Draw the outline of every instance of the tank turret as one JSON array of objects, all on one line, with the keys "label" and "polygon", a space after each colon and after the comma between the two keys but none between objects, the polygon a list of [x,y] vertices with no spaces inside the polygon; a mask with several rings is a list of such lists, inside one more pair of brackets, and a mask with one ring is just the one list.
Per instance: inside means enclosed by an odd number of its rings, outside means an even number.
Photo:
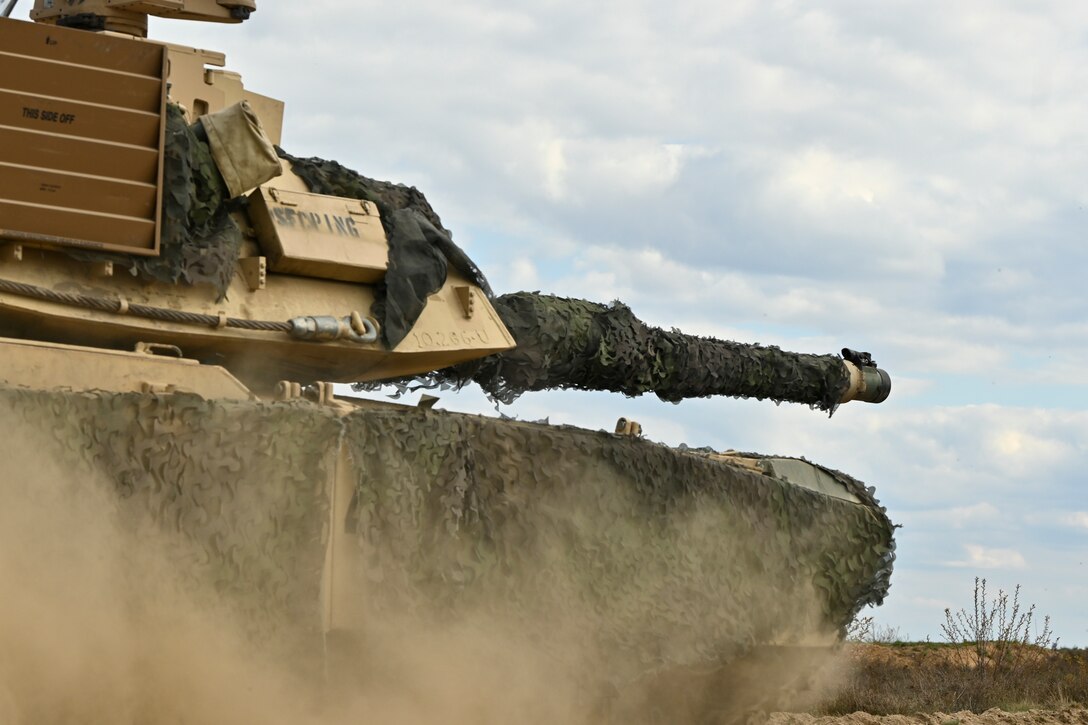
[{"label": "tank turret", "polygon": [[500,400],[528,390],[560,387],[655,393],[667,400],[706,395],[734,395],[797,401],[828,409],[853,397],[876,402],[887,396],[889,377],[871,366],[690,337],[645,327],[623,307],[523,293],[494,298],[482,273],[456,245],[423,195],[414,189],[369,179],[330,161],[293,157],[278,148],[282,103],[246,90],[236,74],[204,67],[224,60],[203,51],[83,31],[103,28],[145,35],[146,15],[240,23],[256,8],[253,2],[194,0],[160,3],[90,0],[74,6],[38,0],[32,14],[38,25],[0,20],[0,34],[9,53],[0,58],[0,71],[10,80],[1,131],[0,236],[8,263],[0,265],[1,333],[14,337],[121,350],[169,345],[188,358],[220,365],[261,395],[276,390],[281,382],[371,382],[425,375],[478,383]]}]

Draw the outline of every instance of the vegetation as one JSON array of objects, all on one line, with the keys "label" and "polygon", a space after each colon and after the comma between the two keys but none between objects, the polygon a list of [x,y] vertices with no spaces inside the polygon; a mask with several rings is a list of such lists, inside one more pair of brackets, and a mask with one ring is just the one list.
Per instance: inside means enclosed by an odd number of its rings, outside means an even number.
[{"label": "vegetation", "polygon": [[876,623],[873,617],[858,617],[846,628],[846,642],[861,644],[896,644],[901,643],[901,636],[899,628],[888,625],[880,625]]},{"label": "vegetation", "polygon": [[972,609],[946,610],[942,632],[945,642],[898,643],[898,630],[877,631],[871,618],[862,619],[849,629],[846,650],[851,669],[846,682],[833,697],[815,708],[822,714],[842,714],[861,711],[879,715],[924,712],[983,711],[995,707],[1010,711],[1038,708],[1051,709],[1088,704],[1088,649],[1062,649],[1051,631],[1049,616],[1038,620],[1034,605],[1023,607],[1020,602],[1020,587],[989,597],[985,579],[976,579]]}]

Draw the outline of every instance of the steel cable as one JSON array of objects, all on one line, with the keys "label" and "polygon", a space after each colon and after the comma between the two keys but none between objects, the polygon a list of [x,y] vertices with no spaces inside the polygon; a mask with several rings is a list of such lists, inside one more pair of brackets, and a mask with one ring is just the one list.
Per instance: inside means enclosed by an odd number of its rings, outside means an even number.
[{"label": "steel cable", "polygon": [[125,314],[160,321],[188,324],[196,324],[214,327],[226,327],[251,330],[290,333],[292,328],[289,322],[264,321],[188,312],[139,304],[128,303],[125,299],[117,299],[70,293],[59,292],[38,286],[0,279],[0,291],[31,298],[118,314]]}]

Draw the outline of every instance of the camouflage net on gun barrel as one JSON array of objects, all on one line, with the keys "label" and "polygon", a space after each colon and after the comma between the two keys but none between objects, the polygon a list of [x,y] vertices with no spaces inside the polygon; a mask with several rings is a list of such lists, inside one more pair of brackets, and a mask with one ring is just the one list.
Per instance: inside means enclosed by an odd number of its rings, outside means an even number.
[{"label": "camouflage net on gun barrel", "polygon": [[834,411],[848,387],[849,378],[840,356],[788,353],[776,347],[739,343],[689,335],[646,325],[619,301],[609,305],[526,292],[501,295],[491,302],[518,344],[515,349],[410,379],[390,382],[409,388],[414,381],[421,387],[463,386],[470,381],[478,383],[491,398],[508,404],[524,392],[562,388],[612,391],[634,396],[652,392],[665,401],[675,402],[688,398],[720,395],[802,403],[827,411]]},{"label": "camouflage net on gun barrel", "polygon": [[[562,631],[623,662],[619,680],[659,667],[724,663],[760,644],[798,642],[815,631],[842,628],[863,605],[880,603],[887,594],[894,555],[893,525],[870,491],[846,475],[830,472],[863,502],[839,500],[750,470],[641,440],[582,430],[415,409],[355,411],[343,417],[317,404],[210,401],[188,394],[156,395],[35,391],[0,386],[0,430],[25,432],[37,455],[48,457],[72,473],[60,484],[79,488],[104,480],[116,493],[117,519],[148,542],[164,537],[172,567],[194,592],[207,587],[238,611],[252,638],[264,642],[287,639],[312,654],[321,648],[322,578],[331,525],[351,531],[360,557],[344,575],[366,583],[363,623],[376,627],[401,614],[441,623],[476,614],[509,625],[547,649]],[[354,466],[355,499],[343,523],[330,521],[335,459],[345,449]],[[26,482],[12,479],[0,491],[0,504]]]}]

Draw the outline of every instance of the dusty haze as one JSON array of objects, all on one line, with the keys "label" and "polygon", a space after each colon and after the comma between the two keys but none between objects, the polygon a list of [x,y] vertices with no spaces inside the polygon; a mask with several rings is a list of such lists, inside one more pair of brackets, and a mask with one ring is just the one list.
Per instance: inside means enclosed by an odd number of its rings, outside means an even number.
[{"label": "dusty haze", "polygon": [[[0,722],[16,725],[178,723],[463,723],[694,722],[713,711],[712,722],[730,716],[729,703],[764,703],[760,690],[766,682],[803,673],[831,671],[824,661],[782,657],[762,662],[755,674],[689,669],[647,674],[618,690],[607,674],[625,669],[585,643],[583,612],[552,612],[530,637],[518,625],[497,620],[494,613],[428,622],[389,619],[372,623],[354,639],[338,637],[317,644],[317,657],[284,658],[288,643],[250,640],[229,603],[180,579],[167,563],[166,546],[177,546],[177,534],[137,525],[123,515],[112,482],[92,476],[76,479],[50,460],[29,434],[10,436],[11,425],[2,426],[10,433],[0,446],[5,471],[0,504]],[[722,697],[724,686],[743,690],[744,698]],[[690,523],[701,530],[714,523],[701,518]],[[812,602],[797,602],[798,612]]]}]

